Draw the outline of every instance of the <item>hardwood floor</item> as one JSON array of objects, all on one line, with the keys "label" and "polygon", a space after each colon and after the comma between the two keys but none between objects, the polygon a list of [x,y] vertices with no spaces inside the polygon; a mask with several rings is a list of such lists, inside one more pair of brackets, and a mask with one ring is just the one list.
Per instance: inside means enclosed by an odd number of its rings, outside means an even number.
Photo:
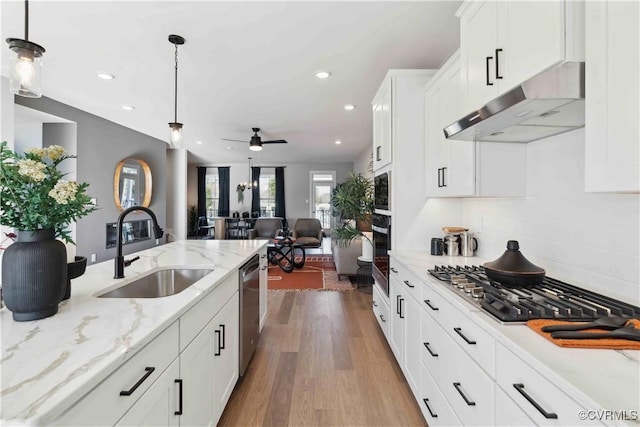
[{"label": "hardwood floor", "polygon": [[268,296],[268,316],[259,344],[244,378],[239,381],[220,421],[218,426],[426,426],[425,422],[398,365],[373,315],[371,308],[371,295],[355,291],[333,292],[319,292],[315,291],[289,292],[269,291]]}]

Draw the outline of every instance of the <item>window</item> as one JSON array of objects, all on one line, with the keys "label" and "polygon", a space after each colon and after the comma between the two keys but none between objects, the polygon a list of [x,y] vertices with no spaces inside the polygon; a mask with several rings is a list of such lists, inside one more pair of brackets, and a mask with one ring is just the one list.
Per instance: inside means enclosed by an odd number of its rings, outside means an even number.
[{"label": "window", "polygon": [[218,216],[219,198],[220,191],[219,190],[219,177],[217,168],[207,168],[205,189],[206,195],[206,210],[208,218],[212,218]]},{"label": "window", "polygon": [[330,200],[333,189],[335,186],[335,171],[310,171],[311,185],[311,200],[314,202],[310,204],[312,218],[313,217],[319,219],[324,229],[330,229],[332,220]]},{"label": "window", "polygon": [[259,185],[260,193],[260,217],[273,217],[275,214],[275,168],[261,168],[260,173],[260,181]]}]

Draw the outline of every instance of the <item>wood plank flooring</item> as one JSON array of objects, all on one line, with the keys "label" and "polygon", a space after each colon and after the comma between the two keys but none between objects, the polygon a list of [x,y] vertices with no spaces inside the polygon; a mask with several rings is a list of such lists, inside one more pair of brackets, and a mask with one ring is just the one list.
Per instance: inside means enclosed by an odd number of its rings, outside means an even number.
[{"label": "wood plank flooring", "polygon": [[295,292],[269,291],[268,296],[268,315],[258,346],[244,378],[239,381],[218,425],[227,426],[426,426],[425,422],[402,373],[373,315],[371,308],[371,295],[356,291],[330,292],[307,291]]}]

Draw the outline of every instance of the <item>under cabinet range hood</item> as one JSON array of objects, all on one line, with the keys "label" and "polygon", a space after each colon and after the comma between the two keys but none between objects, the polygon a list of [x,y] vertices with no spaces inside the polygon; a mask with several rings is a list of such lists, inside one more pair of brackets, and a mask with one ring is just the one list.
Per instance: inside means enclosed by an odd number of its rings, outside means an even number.
[{"label": "under cabinet range hood", "polygon": [[447,139],[501,142],[530,142],[583,127],[585,123],[584,99],[585,95],[584,62],[568,62],[539,74],[488,103],[479,109],[444,128],[444,134]]}]

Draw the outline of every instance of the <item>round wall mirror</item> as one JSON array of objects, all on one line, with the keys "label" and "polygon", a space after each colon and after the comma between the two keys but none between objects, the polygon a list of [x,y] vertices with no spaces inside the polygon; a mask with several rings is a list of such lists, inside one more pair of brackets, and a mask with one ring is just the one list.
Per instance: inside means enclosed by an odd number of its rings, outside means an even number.
[{"label": "round wall mirror", "polygon": [[132,206],[140,206],[149,207],[152,193],[152,178],[149,165],[144,160],[132,159],[128,158],[123,160],[117,165],[114,178],[114,198],[116,205],[120,211],[122,211]]}]

